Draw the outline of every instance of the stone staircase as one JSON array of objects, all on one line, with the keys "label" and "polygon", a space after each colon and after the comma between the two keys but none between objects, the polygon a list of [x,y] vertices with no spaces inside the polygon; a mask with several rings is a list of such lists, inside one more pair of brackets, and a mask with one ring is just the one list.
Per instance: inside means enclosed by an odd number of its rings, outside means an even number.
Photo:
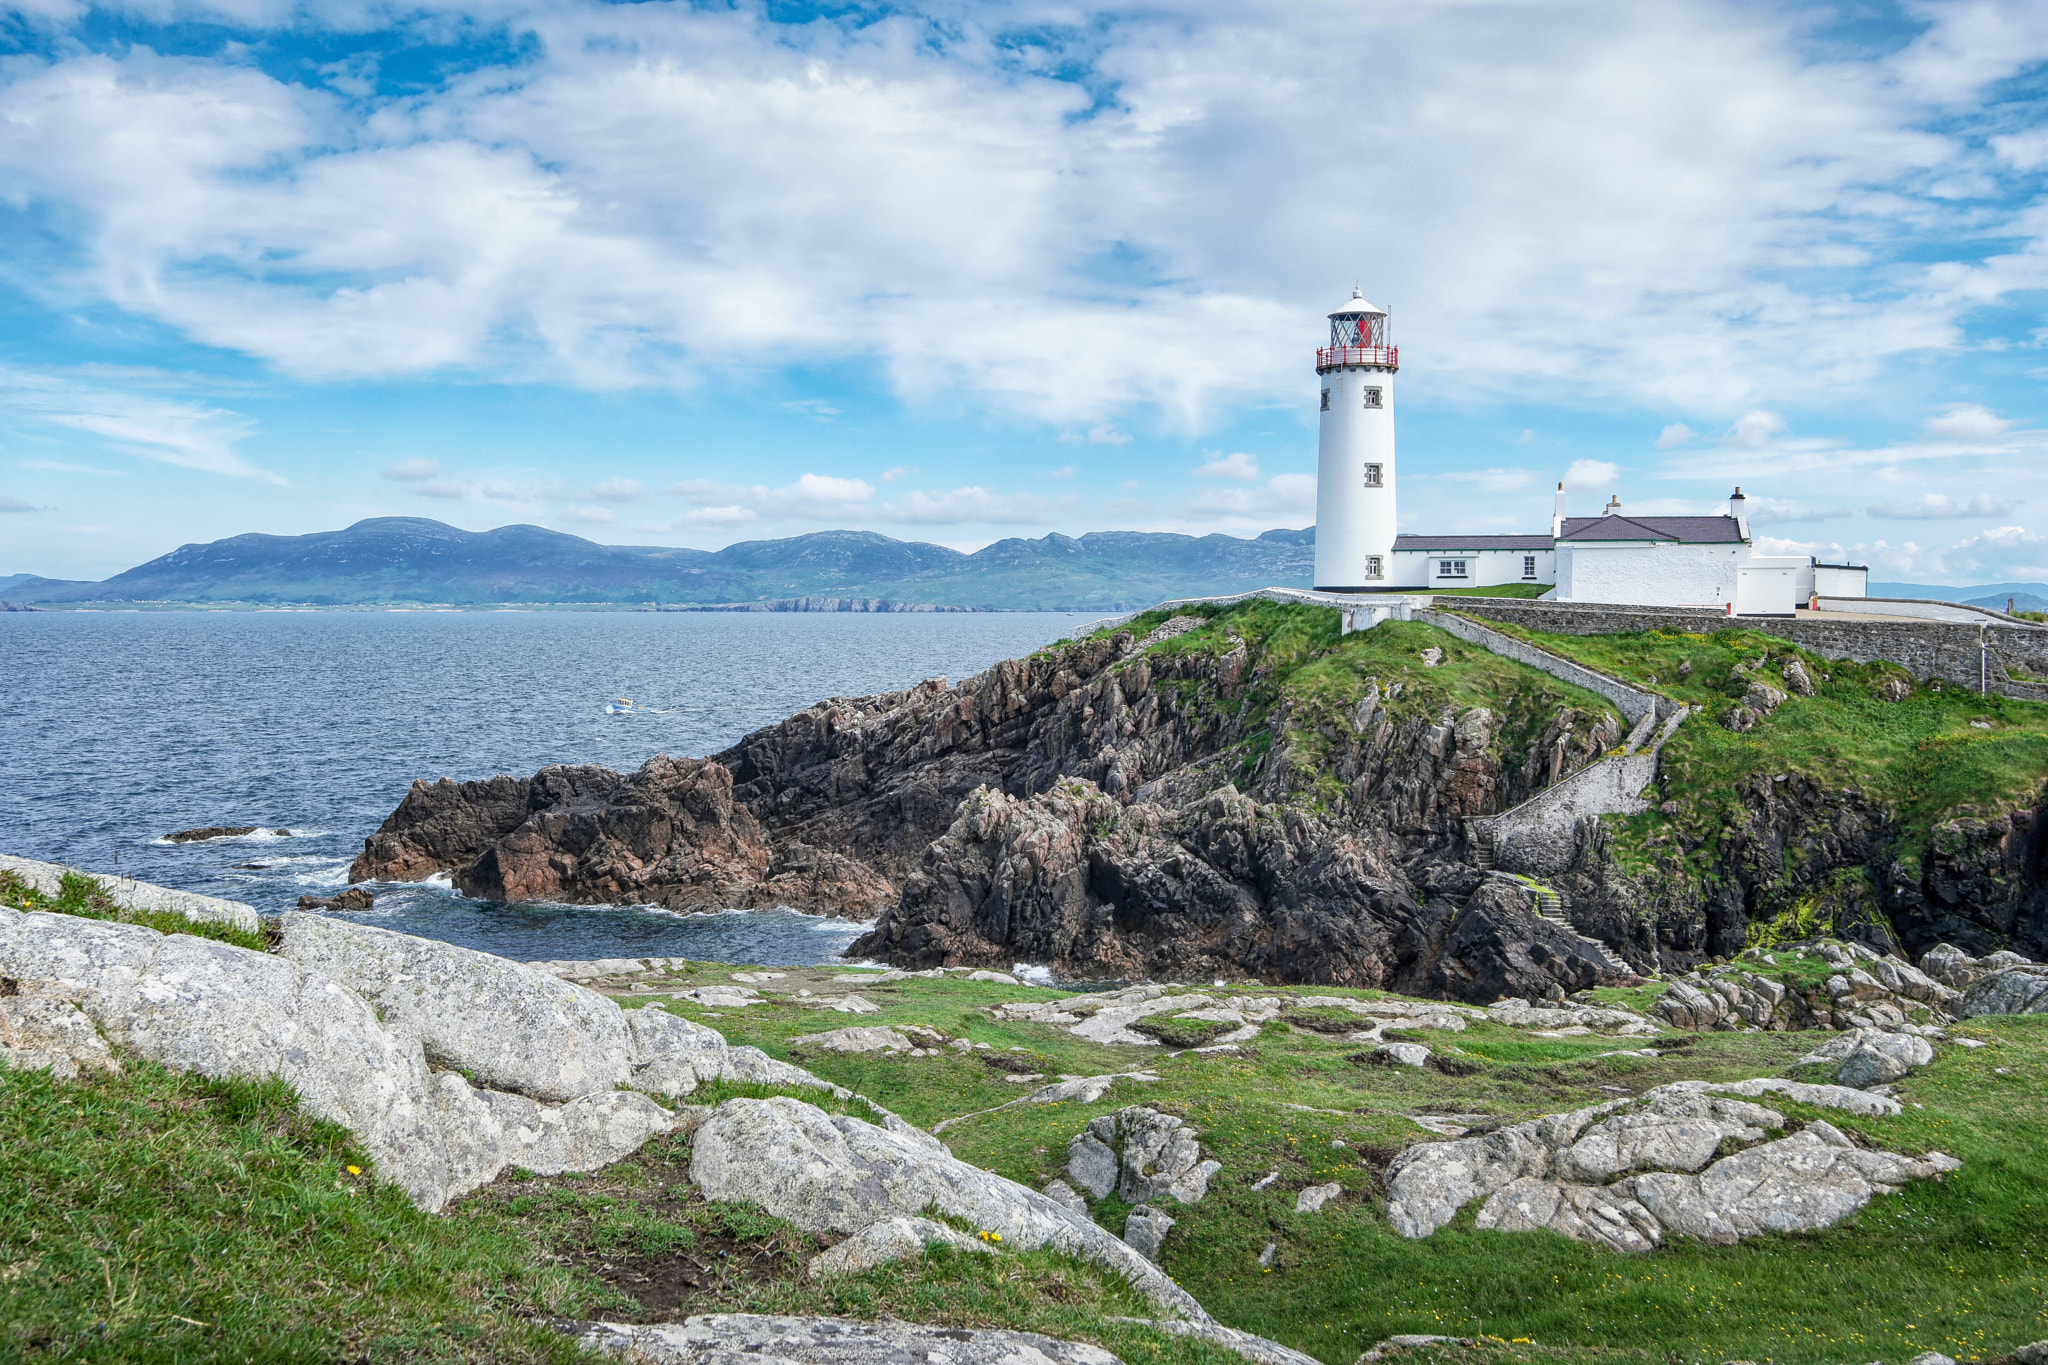
[{"label": "stone staircase", "polygon": [[[1634,970],[1602,941],[1579,931],[1569,917],[1570,903],[1567,894],[1532,877],[1495,870],[1488,872],[1488,876],[1506,881],[1531,894],[1537,915],[1572,934],[1582,945],[1587,955],[1610,971],[1619,974],[1633,974]],[[1490,858],[1491,848],[1489,839],[1487,849]]]}]

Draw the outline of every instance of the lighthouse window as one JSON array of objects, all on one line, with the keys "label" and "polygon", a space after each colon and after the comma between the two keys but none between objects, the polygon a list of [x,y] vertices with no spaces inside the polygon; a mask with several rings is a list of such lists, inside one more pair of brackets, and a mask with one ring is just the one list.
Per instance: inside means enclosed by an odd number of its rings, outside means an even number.
[{"label": "lighthouse window", "polygon": [[1383,465],[1376,463],[1369,463],[1364,466],[1364,484],[1368,487],[1381,487],[1383,482],[1382,475]]},{"label": "lighthouse window", "polygon": [[1321,410],[1326,411],[1330,410],[1330,391],[1327,387],[1321,391]]},{"label": "lighthouse window", "polygon": [[1466,561],[1461,559],[1446,559],[1439,561],[1438,576],[1444,578],[1462,578],[1467,577]]},{"label": "lighthouse window", "polygon": [[1523,560],[1523,578],[1532,579],[1537,576],[1536,557],[1532,555],[1524,555]]},{"label": "lighthouse window", "polygon": [[1378,556],[1367,556],[1365,563],[1365,578],[1369,580],[1375,580],[1382,577],[1382,558]]},{"label": "lighthouse window", "polygon": [[1370,409],[1378,409],[1383,407],[1383,390],[1378,387],[1366,387],[1364,391],[1364,407]]}]

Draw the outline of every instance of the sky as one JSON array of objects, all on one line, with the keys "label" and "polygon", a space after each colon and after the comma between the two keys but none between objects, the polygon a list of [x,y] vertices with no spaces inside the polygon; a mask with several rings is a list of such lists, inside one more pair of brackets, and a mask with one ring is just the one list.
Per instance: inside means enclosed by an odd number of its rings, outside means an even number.
[{"label": "sky", "polygon": [[296,535],[382,515],[428,516],[474,530],[525,521],[615,543],[703,547],[846,526],[971,549],[1003,537],[1125,529],[1244,535],[1314,522],[1316,347],[1354,286],[1392,315],[1403,531],[1544,531],[1559,480],[1575,511],[1713,512],[1739,483],[1766,549],[1871,565],[1873,579],[1937,584],[2048,581],[2048,13],[2040,0],[1811,4],[1509,0],[1160,0],[1119,8],[1075,0],[806,5],[552,0],[0,0],[0,572],[98,579],[185,544],[251,531]]}]

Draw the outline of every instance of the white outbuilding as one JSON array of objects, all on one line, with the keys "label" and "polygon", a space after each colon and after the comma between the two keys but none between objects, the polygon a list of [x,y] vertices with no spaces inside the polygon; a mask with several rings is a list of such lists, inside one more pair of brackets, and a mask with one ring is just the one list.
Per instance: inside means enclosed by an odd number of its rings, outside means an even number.
[{"label": "white outbuilding", "polygon": [[1399,351],[1391,345],[1388,313],[1369,304],[1356,289],[1349,303],[1329,315],[1329,344],[1316,352],[1320,394],[1315,587],[1332,592],[1428,591],[1524,584],[1549,586],[1545,598],[1565,602],[1707,609],[1734,615],[1790,615],[1816,597],[1864,597],[1867,571],[1863,566],[1822,564],[1810,557],[1761,554],[1752,537],[1743,493],[1736,487],[1723,513],[1701,516],[1626,515],[1613,497],[1599,516],[1569,517],[1559,483],[1548,534],[1398,534],[1393,391]]}]

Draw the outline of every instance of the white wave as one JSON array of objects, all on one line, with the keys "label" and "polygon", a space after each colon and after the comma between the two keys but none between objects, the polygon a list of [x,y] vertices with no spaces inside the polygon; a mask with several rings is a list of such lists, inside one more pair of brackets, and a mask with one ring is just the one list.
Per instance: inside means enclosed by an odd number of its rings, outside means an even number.
[{"label": "white wave", "polygon": [[1014,964],[1011,973],[1025,983],[1037,986],[1050,987],[1056,984],[1051,969],[1043,965],[1020,962]]}]

